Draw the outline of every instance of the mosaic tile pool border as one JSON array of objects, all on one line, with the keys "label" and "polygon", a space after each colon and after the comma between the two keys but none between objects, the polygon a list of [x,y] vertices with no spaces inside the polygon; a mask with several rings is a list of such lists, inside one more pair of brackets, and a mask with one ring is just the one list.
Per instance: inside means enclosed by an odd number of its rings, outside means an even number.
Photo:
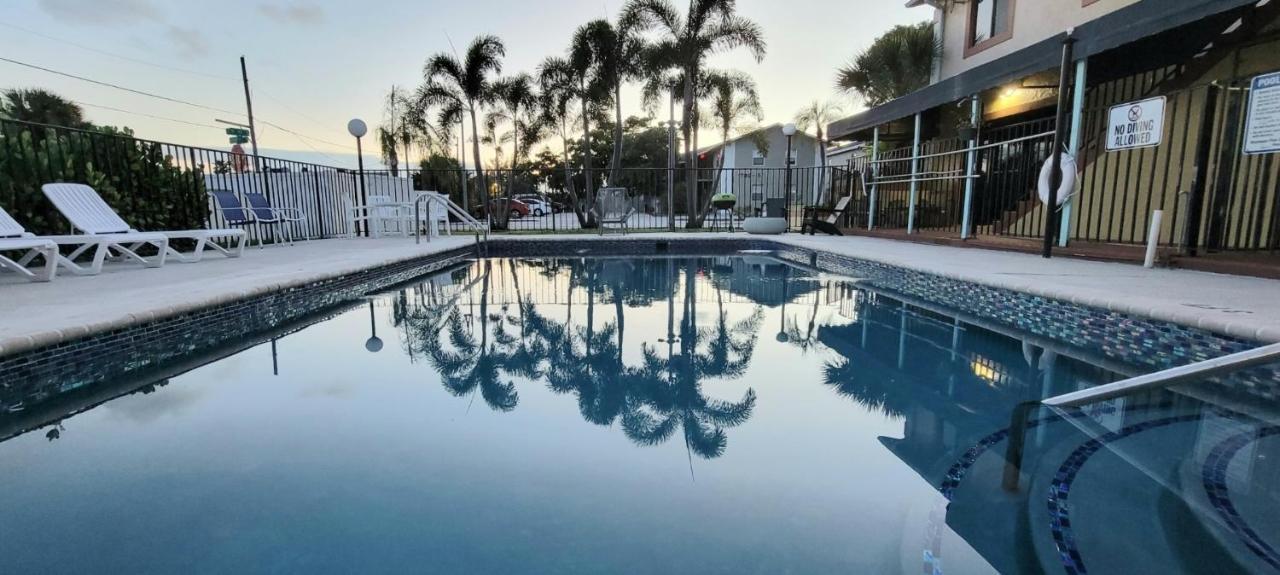
[{"label": "mosaic tile pool border", "polygon": [[274,292],[104,332],[10,356],[0,357],[0,413],[30,405],[71,390],[118,378],[188,356],[227,341],[272,329],[389,286],[448,267],[474,256],[474,248],[469,246],[440,253],[320,280]]},{"label": "mosaic tile pool border", "polygon": [[[767,252],[784,261],[817,267],[827,272],[857,278],[862,285],[896,292],[1072,346],[1083,347],[1130,365],[1153,371],[1252,348],[1255,343],[1194,328],[968,282],[896,266],[752,238],[663,239],[659,238],[620,237],[584,239],[495,239],[486,244],[484,256],[499,257],[732,254],[743,251]],[[225,339],[273,327],[334,304],[430,272],[475,255],[476,246],[470,246],[369,269],[216,306],[101,333],[15,355],[0,356],[0,392],[17,381],[27,388],[64,389],[106,380],[172,359]],[[1280,387],[1276,374],[1270,370],[1246,381],[1270,392]],[[192,329],[212,324],[234,326],[233,330]],[[114,369],[101,370],[103,363]]]}]

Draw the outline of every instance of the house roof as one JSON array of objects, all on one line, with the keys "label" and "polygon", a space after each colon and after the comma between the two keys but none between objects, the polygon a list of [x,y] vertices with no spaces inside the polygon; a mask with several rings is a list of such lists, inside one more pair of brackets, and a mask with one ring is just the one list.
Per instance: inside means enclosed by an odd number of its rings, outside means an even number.
[{"label": "house roof", "polygon": [[[827,129],[831,139],[849,139],[859,132],[933,108],[963,99],[981,91],[1042,71],[1055,68],[1060,64],[1063,42],[1068,37],[1065,31],[1013,53],[935,83],[914,92],[858,114],[831,123]],[[1156,34],[1250,4],[1257,4],[1258,0],[1142,0],[1081,25],[1074,30],[1073,37],[1077,40],[1074,50],[1077,59],[1095,55]],[[920,0],[911,0],[907,6],[918,5]]]},{"label": "house roof", "polygon": [[[699,149],[697,154],[709,154],[718,150],[724,145],[736,142],[743,139],[748,138],[755,134],[771,130],[776,130],[781,131],[783,123],[778,122],[769,125],[760,127],[750,131],[731,138],[724,142],[719,142]],[[812,140],[816,140],[816,136],[800,130],[797,130],[795,137],[807,137]]]}]

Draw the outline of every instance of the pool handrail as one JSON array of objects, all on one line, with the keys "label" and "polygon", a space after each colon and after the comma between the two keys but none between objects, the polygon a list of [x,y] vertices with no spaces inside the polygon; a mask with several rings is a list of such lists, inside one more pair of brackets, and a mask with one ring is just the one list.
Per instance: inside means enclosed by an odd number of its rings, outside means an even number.
[{"label": "pool handrail", "polygon": [[1066,393],[1043,400],[1042,404],[1050,407],[1063,408],[1077,407],[1151,389],[1167,387],[1280,360],[1280,343],[1274,343],[1269,345],[1135,377],[1074,392]]}]

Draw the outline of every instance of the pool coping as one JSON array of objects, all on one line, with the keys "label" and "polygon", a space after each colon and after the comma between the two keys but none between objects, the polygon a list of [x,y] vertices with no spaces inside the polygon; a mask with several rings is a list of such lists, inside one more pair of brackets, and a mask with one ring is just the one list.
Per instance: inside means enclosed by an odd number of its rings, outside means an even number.
[{"label": "pool coping", "polygon": [[[1084,293],[1079,289],[1018,278],[1002,278],[943,270],[883,256],[875,251],[823,241],[819,242],[800,235],[758,236],[735,234],[656,233],[626,236],[612,235],[608,236],[592,235],[506,236],[491,238],[490,244],[543,242],[559,244],[609,241],[642,243],[671,242],[689,246],[730,243],[754,244],[764,247],[801,249],[837,257],[866,261],[963,282],[1036,296],[1085,307],[1122,313],[1134,317],[1166,322],[1259,343],[1280,342],[1280,325],[1256,325],[1260,322],[1231,322],[1197,310],[1176,308],[1172,305],[1143,304],[1121,296],[1113,297]],[[431,243],[420,246],[426,250],[406,251],[398,255],[302,275],[283,281],[272,281],[138,312],[124,314],[115,318],[57,329],[38,331],[0,340],[0,359],[86,338],[101,333],[132,327],[271,294],[357,273],[366,272],[410,261],[428,261],[439,254],[458,249],[458,244],[443,246],[438,250]]]}]

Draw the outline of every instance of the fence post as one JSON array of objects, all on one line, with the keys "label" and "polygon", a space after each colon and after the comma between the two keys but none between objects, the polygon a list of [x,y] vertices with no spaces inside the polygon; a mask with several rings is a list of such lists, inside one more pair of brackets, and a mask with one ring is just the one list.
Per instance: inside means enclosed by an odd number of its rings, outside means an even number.
[{"label": "fence post", "polygon": [[[1082,140],[1082,131],[1088,68],[1088,56],[1076,61],[1075,84],[1072,111],[1072,122],[1068,152],[1074,157],[1078,155]],[[1062,207],[1062,212],[1058,242],[1059,247],[1067,247],[1071,231],[1070,224],[1071,211],[1077,194],[1073,194],[1067,198]],[[1083,176],[1077,179],[1077,188],[1083,188]],[[1078,162],[1082,167],[1084,162]]]},{"label": "fence post", "polygon": [[322,199],[319,170],[313,170],[313,184],[315,192],[315,207],[314,211],[316,215],[316,225],[319,237],[323,238],[327,237],[324,225],[323,211],[322,206]]},{"label": "fence post", "polygon": [[[977,160],[977,151],[978,135],[976,131],[970,141],[967,156],[964,190],[964,198],[961,233],[961,240],[969,239],[972,220],[972,203],[974,191]],[[976,130],[981,121],[981,103],[980,94],[974,94],[971,98],[971,124]]]},{"label": "fence post", "polygon": [[873,138],[871,154],[871,161],[868,166],[871,176],[872,182],[869,195],[867,228],[869,232],[874,229],[876,210],[879,167],[878,160],[879,126],[878,125],[873,128]]},{"label": "fence post", "polygon": [[1206,87],[1205,103],[1198,132],[1198,140],[1194,162],[1194,172],[1186,217],[1187,231],[1184,241],[1187,254],[1192,257],[1197,256],[1206,194],[1210,160],[1213,143],[1213,134],[1216,121],[1218,86],[1211,84]]},{"label": "fence post", "polygon": [[1050,150],[1051,174],[1046,206],[1045,229],[1042,256],[1049,259],[1052,254],[1052,249],[1057,230],[1056,212],[1057,208],[1057,189],[1063,180],[1061,165],[1061,158],[1066,126],[1066,98],[1071,86],[1071,64],[1073,60],[1073,48],[1075,40],[1070,29],[1063,44],[1060,71],[1059,90],[1053,142]]},{"label": "fence post", "polygon": [[909,199],[907,229],[909,235],[914,233],[917,198],[918,198],[918,177],[922,124],[922,114],[918,111],[914,117],[914,134],[912,151],[911,170],[911,178],[909,186]]}]

